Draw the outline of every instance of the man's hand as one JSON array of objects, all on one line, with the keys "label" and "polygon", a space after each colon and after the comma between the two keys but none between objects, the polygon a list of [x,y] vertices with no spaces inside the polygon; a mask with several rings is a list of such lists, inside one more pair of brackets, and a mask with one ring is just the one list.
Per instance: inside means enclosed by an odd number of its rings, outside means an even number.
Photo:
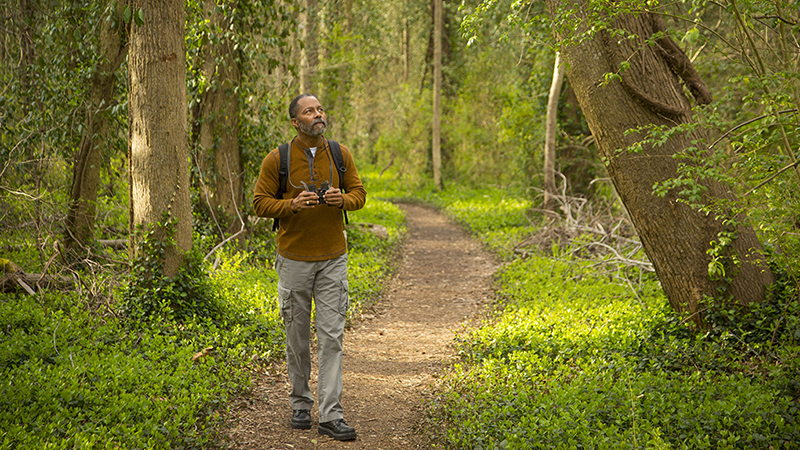
[{"label": "man's hand", "polygon": [[315,207],[318,203],[318,196],[315,192],[303,191],[298,196],[293,199],[291,203],[291,207],[292,211],[296,213],[300,210],[305,209],[310,209]]},{"label": "man's hand", "polygon": [[344,198],[342,193],[340,189],[336,188],[329,188],[324,196],[325,201],[328,205],[340,208],[342,208],[344,204]]}]

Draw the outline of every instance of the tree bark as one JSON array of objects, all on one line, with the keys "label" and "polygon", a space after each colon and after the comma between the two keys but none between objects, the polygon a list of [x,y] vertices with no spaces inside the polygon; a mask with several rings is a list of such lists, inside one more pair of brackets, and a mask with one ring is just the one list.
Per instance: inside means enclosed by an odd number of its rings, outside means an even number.
[{"label": "tree bark", "polygon": [[544,155],[544,194],[543,209],[551,211],[555,209],[555,204],[554,200],[555,192],[555,169],[556,147],[557,120],[559,99],[561,92],[561,88],[563,83],[564,69],[561,65],[560,53],[556,52],[552,83],[549,94],[546,119],[546,130]]},{"label": "tree bark", "polygon": [[101,58],[95,70],[90,87],[83,134],[73,167],[73,178],[70,196],[70,203],[66,221],[65,243],[68,250],[74,251],[92,239],[95,220],[97,195],[103,151],[107,147],[109,118],[108,113],[112,102],[115,83],[115,73],[123,61],[127,51],[122,41],[122,22],[120,17],[113,18],[110,13],[102,17],[98,41]]},{"label": "tree bark", "polygon": [[201,187],[203,200],[208,200],[208,205],[223,231],[230,232],[239,225],[237,218],[243,203],[242,161],[239,143],[239,101],[237,89],[241,84],[241,70],[236,57],[235,42],[231,35],[233,28],[233,18],[225,16],[217,7],[216,0],[205,0],[206,16],[214,33],[219,40],[211,40],[203,47],[203,60],[201,71],[208,82],[206,90],[202,94],[195,117],[196,129],[197,161],[204,181]]},{"label": "tree bark", "polygon": [[187,135],[185,32],[185,9],[181,0],[135,0],[131,6],[133,11],[144,11],[143,25],[132,24],[131,28],[129,62],[130,90],[130,173],[132,241],[130,250],[137,256],[137,235],[140,227],[153,229],[155,237],[166,244],[163,271],[163,276],[174,277],[185,260],[184,254],[192,247],[192,216],[190,208],[190,190]]},{"label": "tree bark", "polygon": [[[731,227],[712,216],[701,213],[680,202],[676,192],[670,192],[663,198],[652,194],[653,185],[677,176],[678,163],[673,157],[676,153],[704,142],[702,132],[676,133],[662,145],[655,146],[643,143],[641,153],[627,151],[630,146],[643,142],[644,136],[631,130],[652,125],[670,127],[691,122],[691,109],[673,65],[675,56],[667,57],[659,47],[647,45],[645,41],[658,31],[658,24],[650,14],[618,16],[615,26],[635,35],[636,39],[612,38],[609,32],[600,32],[588,39],[563,45],[561,51],[567,65],[567,74],[615,186],[626,208],[672,307],[678,312],[690,316],[697,325],[703,326],[701,302],[705,297],[725,298],[740,304],[763,301],[767,287],[773,280],[773,275],[763,259],[762,248],[750,226]],[[719,232],[735,232],[737,237],[730,250],[742,261],[738,267],[728,266],[729,282],[710,279],[708,268],[712,258],[706,253],[710,242],[719,240]],[[732,189],[719,183],[709,182],[704,185],[708,198],[732,198]],[[631,65],[622,75],[622,80],[604,83],[606,74],[619,72],[621,61],[628,61]],[[556,30],[557,41],[564,42],[569,32],[585,32],[590,25],[584,20],[577,30]],[[578,1],[565,5],[579,11],[588,9],[586,2]],[[548,0],[548,6],[553,14],[564,1]],[[701,92],[705,87],[701,81],[691,90]],[[695,97],[700,101],[710,101],[710,95]]]},{"label": "tree bark", "polygon": [[443,16],[442,12],[443,0],[434,0],[434,35],[433,39],[434,43],[433,62],[433,99],[432,152],[432,164],[434,184],[438,190],[442,190],[441,169],[441,97],[442,75],[442,38]]}]

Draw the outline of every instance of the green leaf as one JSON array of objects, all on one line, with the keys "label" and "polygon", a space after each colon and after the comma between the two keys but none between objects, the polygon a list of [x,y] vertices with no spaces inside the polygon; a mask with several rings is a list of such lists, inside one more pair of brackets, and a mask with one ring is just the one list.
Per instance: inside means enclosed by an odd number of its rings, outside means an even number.
[{"label": "green leaf", "polygon": [[134,17],[135,22],[137,26],[142,26],[144,23],[144,16],[143,9],[139,9],[136,13]]},{"label": "green leaf", "polygon": [[123,11],[123,19],[124,23],[130,23],[132,15],[132,11],[131,10],[130,5],[126,5],[126,6]]}]

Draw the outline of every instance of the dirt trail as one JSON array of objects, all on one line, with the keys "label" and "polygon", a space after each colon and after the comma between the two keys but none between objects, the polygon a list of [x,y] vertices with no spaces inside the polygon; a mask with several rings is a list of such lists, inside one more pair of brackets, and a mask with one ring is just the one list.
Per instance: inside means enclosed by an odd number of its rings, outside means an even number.
[{"label": "dirt trail", "polygon": [[[455,357],[450,344],[454,336],[492,300],[491,277],[496,268],[494,261],[462,230],[450,223],[440,213],[414,205],[401,205],[408,215],[408,237],[403,248],[401,265],[382,297],[376,304],[365,308],[363,318],[344,334],[344,390],[343,403],[346,421],[357,430],[358,438],[350,442],[337,442],[316,432],[317,411],[312,411],[312,430],[294,430],[289,427],[288,383],[284,364],[278,364],[260,375],[252,392],[233,406],[226,441],[231,449],[356,449],[385,450],[430,448],[429,441],[416,430],[423,417],[422,407],[431,385],[443,367]],[[316,362],[314,362],[311,390],[316,394]]]}]

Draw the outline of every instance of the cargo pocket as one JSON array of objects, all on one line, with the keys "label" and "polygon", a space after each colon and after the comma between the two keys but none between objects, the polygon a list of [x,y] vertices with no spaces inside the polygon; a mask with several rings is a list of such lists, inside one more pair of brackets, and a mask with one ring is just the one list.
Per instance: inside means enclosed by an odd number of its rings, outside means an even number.
[{"label": "cargo pocket", "polygon": [[279,283],[277,287],[278,292],[279,308],[279,312],[285,324],[289,324],[292,320],[292,291],[284,287]]},{"label": "cargo pocket", "polygon": [[344,279],[341,283],[341,289],[340,296],[341,294],[340,302],[340,306],[339,311],[341,315],[346,317],[349,306],[349,297],[348,293],[349,289],[348,281]]}]

